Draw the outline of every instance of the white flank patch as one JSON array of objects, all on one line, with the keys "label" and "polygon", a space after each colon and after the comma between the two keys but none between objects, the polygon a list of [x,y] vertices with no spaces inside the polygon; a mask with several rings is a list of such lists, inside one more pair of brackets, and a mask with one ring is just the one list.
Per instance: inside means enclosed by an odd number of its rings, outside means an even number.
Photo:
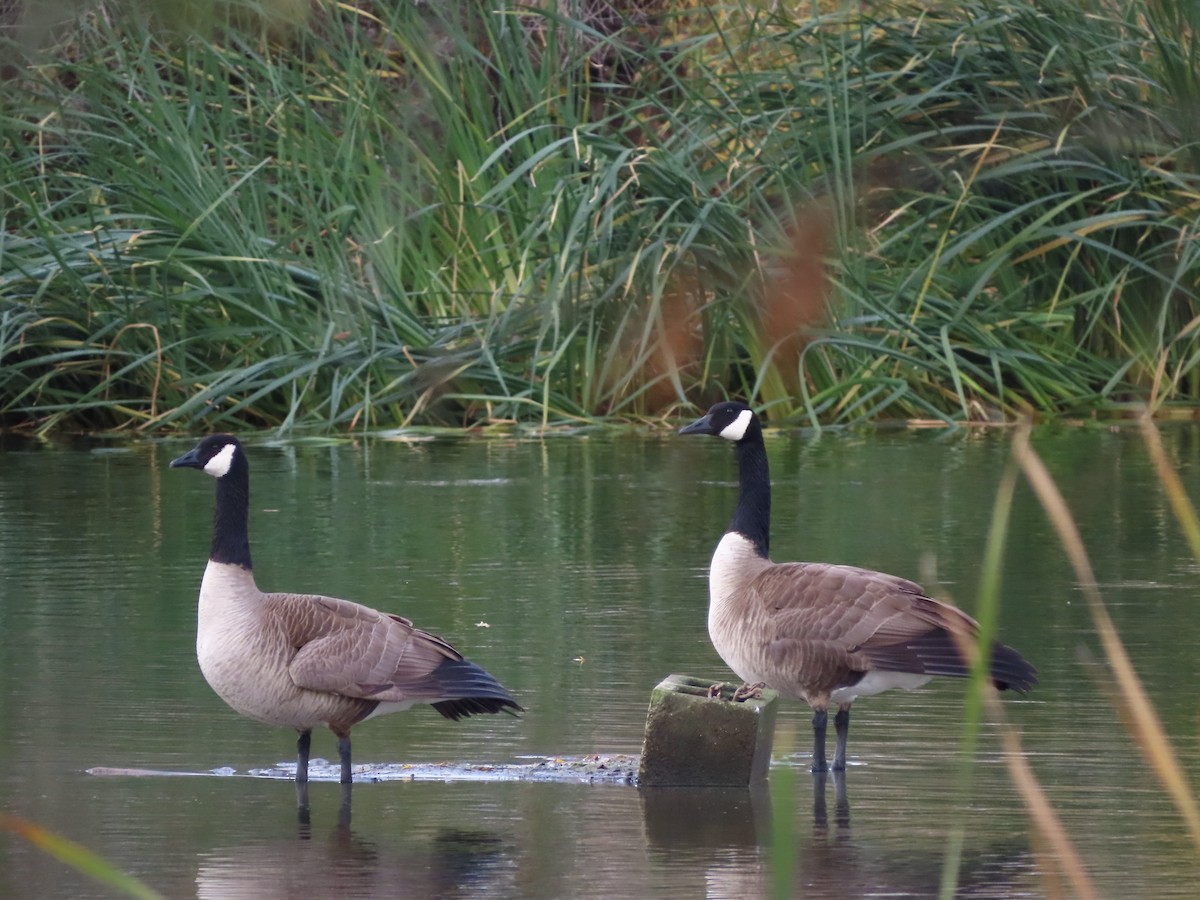
[{"label": "white flank patch", "polygon": [[857,697],[876,695],[890,689],[914,690],[924,685],[932,678],[928,675],[877,670],[868,671],[857,684],[832,691],[831,702],[838,704],[850,703]]},{"label": "white flank patch", "polygon": [[[369,714],[364,719],[364,720],[373,718],[377,716],[406,711],[415,705],[415,700],[407,701],[383,701]],[[425,702],[438,702],[436,701],[422,701]]]},{"label": "white flank patch", "polygon": [[747,409],[742,411],[733,422],[724,428],[719,434],[720,437],[733,442],[740,441],[744,436],[753,418],[753,412]]},{"label": "white flank patch", "polygon": [[220,478],[227,474],[231,467],[237,448],[236,444],[230,443],[225,446],[205,464],[204,471],[213,477]]}]

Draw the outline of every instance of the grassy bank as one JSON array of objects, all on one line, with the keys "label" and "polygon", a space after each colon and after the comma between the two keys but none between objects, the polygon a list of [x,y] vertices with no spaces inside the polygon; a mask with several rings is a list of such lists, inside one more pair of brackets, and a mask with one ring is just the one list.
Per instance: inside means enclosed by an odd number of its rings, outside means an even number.
[{"label": "grassy bank", "polygon": [[432,5],[318,3],[286,25],[240,14],[236,24],[183,38],[179,21],[156,22],[134,3],[94,3],[21,67],[7,67],[0,114],[0,424],[7,427],[167,430],[257,427],[351,431],[414,424],[558,423],[660,416],[732,391],[765,405],[772,416],[829,425],[887,418],[966,419],[1117,412],[1131,403],[1192,408],[1200,396],[1197,101],[1195,34],[1186,4],[966,2],[945,10],[898,6],[828,13],[669,4],[631,21],[539,15],[496,0],[444,17]]}]

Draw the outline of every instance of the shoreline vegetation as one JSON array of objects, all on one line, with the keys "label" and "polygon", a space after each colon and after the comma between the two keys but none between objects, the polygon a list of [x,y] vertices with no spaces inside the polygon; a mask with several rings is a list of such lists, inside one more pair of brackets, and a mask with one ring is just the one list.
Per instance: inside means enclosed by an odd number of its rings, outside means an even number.
[{"label": "shoreline vegetation", "polygon": [[748,399],[774,422],[825,426],[897,421],[955,423],[1136,415],[1191,416],[1200,406],[1200,89],[1194,3],[973,0],[960,4],[702,4],[689,0],[465,4],[280,0],[239,3],[114,0],[0,9],[0,429],[28,432],[109,431],[149,434],[216,429],[348,433],[411,427],[560,426],[667,419],[730,394]]}]

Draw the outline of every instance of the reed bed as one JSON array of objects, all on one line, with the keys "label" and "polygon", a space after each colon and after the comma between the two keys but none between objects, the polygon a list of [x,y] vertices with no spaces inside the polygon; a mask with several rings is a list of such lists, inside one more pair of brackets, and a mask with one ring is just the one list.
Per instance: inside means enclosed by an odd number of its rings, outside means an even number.
[{"label": "reed bed", "polygon": [[600,19],[510,4],[330,3],[279,5],[205,4],[229,17],[201,34],[130,1],[86,4],[19,67],[7,66],[0,119],[0,425],[31,430],[253,428],[353,431],[416,425],[550,425],[663,417],[732,392],[762,404],[773,418],[829,425],[895,419],[962,421],[1121,413],[1132,404],[1193,408],[1200,392],[1196,149],[1193,14],[1188,4],[976,0],[946,8],[895,4],[828,11],[791,4],[614,3]]}]

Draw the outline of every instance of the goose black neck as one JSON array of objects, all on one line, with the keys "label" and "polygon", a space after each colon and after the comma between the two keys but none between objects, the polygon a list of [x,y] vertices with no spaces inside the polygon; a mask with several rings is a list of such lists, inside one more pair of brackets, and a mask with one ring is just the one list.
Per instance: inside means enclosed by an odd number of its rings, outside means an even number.
[{"label": "goose black neck", "polygon": [[233,564],[252,570],[248,533],[249,495],[248,465],[243,455],[238,452],[229,471],[217,480],[210,561]]},{"label": "goose black neck", "polygon": [[757,554],[765,559],[769,557],[769,541],[771,490],[768,461],[761,433],[756,427],[735,445],[739,472],[739,490],[737,504],[728,530],[740,534],[751,542]]}]

